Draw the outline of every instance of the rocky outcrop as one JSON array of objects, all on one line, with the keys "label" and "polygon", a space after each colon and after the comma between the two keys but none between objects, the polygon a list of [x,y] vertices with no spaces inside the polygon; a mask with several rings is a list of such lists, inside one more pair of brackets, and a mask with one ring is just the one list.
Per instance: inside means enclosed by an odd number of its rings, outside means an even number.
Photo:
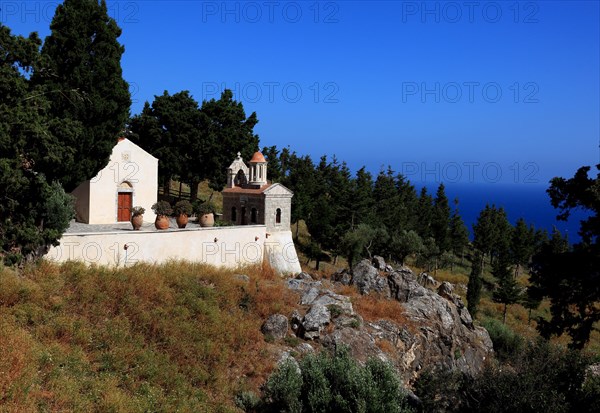
[{"label": "rocky outcrop", "polygon": [[[288,288],[297,291],[304,311],[296,311],[290,317],[292,329],[297,336],[326,347],[348,345],[354,357],[363,362],[371,356],[392,362],[407,384],[411,382],[425,369],[456,369],[469,374],[475,374],[481,370],[486,359],[492,355],[492,343],[486,330],[473,324],[471,317],[459,296],[453,292],[453,286],[445,281],[436,291],[426,288],[418,283],[415,274],[405,266],[391,271],[381,258],[376,265],[387,270],[382,272],[366,260],[359,262],[352,271],[337,272],[332,277],[332,288],[326,282],[316,281],[304,276],[286,281]],[[404,323],[393,322],[388,319],[365,322],[354,310],[350,299],[333,291],[336,284],[353,284],[361,294],[376,294],[382,300],[393,299],[402,303]]]}]

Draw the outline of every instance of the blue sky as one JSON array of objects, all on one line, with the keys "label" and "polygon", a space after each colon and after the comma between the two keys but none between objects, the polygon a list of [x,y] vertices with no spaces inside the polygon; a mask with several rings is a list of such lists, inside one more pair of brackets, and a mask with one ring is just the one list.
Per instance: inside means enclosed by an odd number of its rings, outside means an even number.
[{"label": "blue sky", "polygon": [[[600,13],[598,1],[573,2],[547,1],[504,2],[484,1],[426,2],[277,1],[233,2],[191,1],[108,1],[109,11],[123,30],[120,40],[127,48],[122,62],[125,79],[131,83],[134,102],[132,113],[139,113],[144,102],[167,90],[172,93],[188,89],[198,101],[218,97],[223,86],[232,89],[249,113],[256,110],[260,123],[255,127],[263,145],[289,146],[295,151],[317,158],[324,153],[348,162],[353,171],[363,165],[375,173],[389,164],[396,172],[404,172],[411,181],[462,183],[477,182],[545,185],[552,176],[571,176],[579,166],[599,163],[600,127]],[[34,30],[45,36],[57,2],[35,1],[0,1],[0,21],[21,35]]]}]

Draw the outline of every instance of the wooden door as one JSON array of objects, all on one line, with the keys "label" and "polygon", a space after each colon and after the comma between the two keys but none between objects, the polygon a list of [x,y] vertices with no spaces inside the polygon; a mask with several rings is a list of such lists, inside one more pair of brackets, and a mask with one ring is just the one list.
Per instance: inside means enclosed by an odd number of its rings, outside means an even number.
[{"label": "wooden door", "polygon": [[118,222],[125,222],[131,220],[132,196],[132,192],[118,192]]}]

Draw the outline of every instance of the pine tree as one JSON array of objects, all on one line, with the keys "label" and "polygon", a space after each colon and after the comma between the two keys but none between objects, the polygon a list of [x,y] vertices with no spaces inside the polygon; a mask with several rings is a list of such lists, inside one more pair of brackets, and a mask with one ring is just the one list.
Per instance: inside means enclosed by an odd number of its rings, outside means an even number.
[{"label": "pine tree", "polygon": [[258,122],[257,114],[254,112],[247,117],[242,103],[234,100],[232,90],[224,89],[219,100],[203,101],[200,111],[202,115],[200,120],[202,137],[200,141],[202,153],[207,155],[202,159],[197,159],[196,162],[205,162],[203,168],[207,171],[205,178],[209,180],[209,186],[216,191],[222,190],[226,183],[226,169],[239,152],[244,160],[249,160],[259,147],[259,137],[254,132],[254,128]]},{"label": "pine tree", "polygon": [[433,201],[432,197],[428,193],[426,187],[422,187],[419,197],[418,201],[417,220],[417,232],[422,239],[426,240],[434,236],[431,226],[433,218]]},{"label": "pine tree", "polygon": [[375,218],[374,207],[375,203],[373,195],[373,182],[372,175],[363,167],[357,171],[355,179],[352,180],[352,186],[351,190],[352,194],[349,204],[352,212],[351,225],[353,228],[362,223],[373,225],[375,224]]},{"label": "pine tree", "polygon": [[522,294],[522,289],[519,287],[513,274],[509,267],[510,260],[507,254],[500,254],[494,262],[492,272],[498,283],[498,287],[494,290],[493,297],[494,301],[504,304],[503,317],[503,323],[506,323],[506,319],[507,309],[509,305],[519,302]]},{"label": "pine tree", "polygon": [[[147,101],[140,115],[134,116],[130,123],[130,129],[132,133],[132,139],[151,154],[159,159],[159,181],[165,189],[164,193],[168,194],[171,179],[176,177],[182,181],[189,183],[196,182],[207,177],[206,162],[200,161],[208,155],[201,149],[205,146],[202,141],[199,106],[188,91],[179,92],[171,95],[166,91],[160,96],[155,96],[151,106]],[[196,197],[192,193],[192,202]],[[188,148],[181,152],[180,148]]]},{"label": "pine tree", "polygon": [[450,223],[450,236],[451,248],[454,255],[461,258],[461,266],[464,258],[464,252],[469,243],[469,232],[459,212],[458,205],[458,198],[453,201],[455,206]]},{"label": "pine tree", "polygon": [[434,202],[434,207],[431,227],[434,239],[435,239],[438,247],[442,252],[451,250],[451,240],[449,235],[450,217],[450,208],[448,199],[445,193],[445,187],[443,183],[441,183],[437,190]]},{"label": "pine tree", "polygon": [[375,211],[379,224],[390,230],[396,228],[398,200],[398,193],[395,185],[394,172],[388,167],[387,171],[380,171],[375,181],[374,185],[373,194]]},{"label": "pine tree", "polygon": [[43,88],[45,94],[49,97],[48,126],[51,135],[55,137],[52,147],[45,147],[46,151],[38,157],[37,167],[44,172],[49,180],[59,180],[67,191],[74,189],[79,183],[91,178],[108,163],[109,156],[128,120],[131,101],[128,83],[122,78],[121,59],[125,48],[116,41],[121,34],[121,30],[113,19],[108,16],[105,0],[65,0],[63,4],[58,5],[50,27],[52,32],[46,39],[41,51],[41,60],[33,77],[33,83]]},{"label": "pine tree", "polygon": [[518,276],[521,268],[528,263],[534,252],[535,244],[535,230],[532,225],[529,229],[523,218],[520,218],[516,224],[512,235],[510,248],[511,250],[512,262],[515,266],[515,276]]},{"label": "pine tree", "polygon": [[482,285],[482,273],[481,260],[480,253],[476,253],[473,259],[472,268],[469,278],[467,289],[467,307],[472,317],[476,316],[481,295]]},{"label": "pine tree", "polygon": [[396,178],[396,187],[398,195],[398,203],[397,207],[395,227],[389,230],[395,231],[407,231],[416,230],[418,204],[419,200],[415,187],[402,175],[398,174]]}]

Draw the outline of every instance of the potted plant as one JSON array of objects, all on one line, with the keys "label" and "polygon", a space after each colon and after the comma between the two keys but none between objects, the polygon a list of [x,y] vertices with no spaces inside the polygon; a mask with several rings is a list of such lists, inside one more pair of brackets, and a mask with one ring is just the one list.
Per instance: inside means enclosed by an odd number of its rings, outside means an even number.
[{"label": "potted plant", "polygon": [[131,209],[131,223],[134,230],[138,230],[142,227],[143,221],[143,214],[145,213],[145,209],[140,206],[136,206]]},{"label": "potted plant", "polygon": [[185,228],[188,222],[188,217],[192,214],[193,210],[193,206],[189,201],[185,200],[181,200],[176,203],[173,209],[177,224],[179,228]]},{"label": "potted plant", "polygon": [[168,217],[172,214],[173,210],[170,204],[166,201],[159,201],[152,206],[152,210],[154,211],[157,216],[155,222],[155,227],[160,230],[169,229],[169,219]]},{"label": "potted plant", "polygon": [[198,221],[201,227],[210,227],[214,226],[214,219],[215,207],[213,203],[209,201],[205,202],[197,205],[196,212],[198,217]]}]

